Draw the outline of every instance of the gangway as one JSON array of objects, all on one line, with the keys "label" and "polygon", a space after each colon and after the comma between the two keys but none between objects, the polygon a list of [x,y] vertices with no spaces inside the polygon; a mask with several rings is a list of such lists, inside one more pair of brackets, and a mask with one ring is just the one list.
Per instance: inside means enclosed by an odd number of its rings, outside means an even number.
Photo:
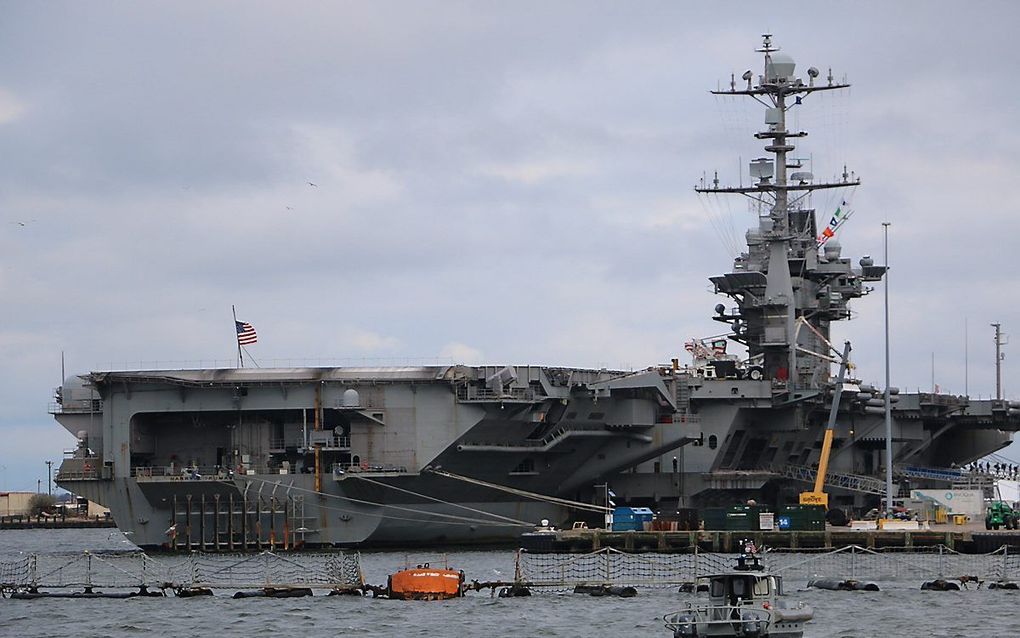
[{"label": "gangway", "polygon": [[953,483],[966,480],[967,474],[959,469],[945,468],[915,467],[917,466],[898,467],[894,466],[894,471],[897,475],[908,478],[916,478],[943,481]]},{"label": "gangway", "polygon": [[[840,488],[851,491],[876,495],[885,495],[885,481],[874,477],[837,472],[826,472],[824,482],[827,486]],[[817,477],[817,469],[812,467],[793,465],[783,465],[772,468],[774,472],[786,478],[814,484]]]}]

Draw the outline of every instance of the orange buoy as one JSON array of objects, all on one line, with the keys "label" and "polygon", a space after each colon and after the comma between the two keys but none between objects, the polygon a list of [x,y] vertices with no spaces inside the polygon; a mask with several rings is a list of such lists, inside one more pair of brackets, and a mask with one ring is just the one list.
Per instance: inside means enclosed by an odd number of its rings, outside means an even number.
[{"label": "orange buoy", "polygon": [[464,573],[455,570],[440,568],[432,568],[426,563],[425,565],[400,571],[390,576],[388,584],[388,594],[391,599],[412,600],[443,600],[463,596]]}]

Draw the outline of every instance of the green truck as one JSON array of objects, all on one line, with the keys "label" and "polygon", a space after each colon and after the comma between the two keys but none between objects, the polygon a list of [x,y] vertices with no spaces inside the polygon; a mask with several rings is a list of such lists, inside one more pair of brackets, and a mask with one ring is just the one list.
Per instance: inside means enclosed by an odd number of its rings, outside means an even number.
[{"label": "green truck", "polygon": [[1005,529],[1018,529],[1018,514],[1006,503],[1002,501],[994,501],[987,506],[985,517],[985,526],[987,530],[998,530],[1001,526]]}]

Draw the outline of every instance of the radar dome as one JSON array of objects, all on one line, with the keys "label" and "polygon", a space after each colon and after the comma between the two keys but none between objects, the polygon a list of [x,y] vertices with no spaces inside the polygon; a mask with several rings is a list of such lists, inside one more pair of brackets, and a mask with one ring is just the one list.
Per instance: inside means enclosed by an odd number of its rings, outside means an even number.
[{"label": "radar dome", "polygon": [[841,252],[841,246],[837,240],[831,240],[824,246],[824,255],[826,259],[831,261],[834,260],[839,259]]},{"label": "radar dome", "polygon": [[869,255],[863,255],[859,262],[862,267],[870,267],[874,265],[874,259]]},{"label": "radar dome", "polygon": [[724,314],[725,312],[725,307],[724,305],[720,303],[715,306],[715,312],[720,315]]},{"label": "radar dome", "polygon": [[346,389],[343,394],[343,407],[360,407],[360,397],[358,391],[354,389]]},{"label": "radar dome", "polygon": [[766,79],[770,81],[775,80],[792,80],[796,64],[791,56],[777,51],[770,56],[770,61],[766,66]]},{"label": "radar dome", "polygon": [[74,401],[87,400],[91,398],[99,398],[98,394],[91,388],[87,386],[84,379],[76,374],[65,378],[61,386],[61,395],[63,400],[68,401]]}]

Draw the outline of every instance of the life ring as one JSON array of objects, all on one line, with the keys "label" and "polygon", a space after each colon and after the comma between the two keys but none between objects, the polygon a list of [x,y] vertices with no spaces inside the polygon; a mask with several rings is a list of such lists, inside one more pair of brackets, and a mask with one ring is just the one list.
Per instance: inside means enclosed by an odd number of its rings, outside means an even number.
[{"label": "life ring", "polygon": [[360,466],[361,470],[366,471],[369,469],[369,465],[367,461],[366,460],[362,460],[360,464]]}]

